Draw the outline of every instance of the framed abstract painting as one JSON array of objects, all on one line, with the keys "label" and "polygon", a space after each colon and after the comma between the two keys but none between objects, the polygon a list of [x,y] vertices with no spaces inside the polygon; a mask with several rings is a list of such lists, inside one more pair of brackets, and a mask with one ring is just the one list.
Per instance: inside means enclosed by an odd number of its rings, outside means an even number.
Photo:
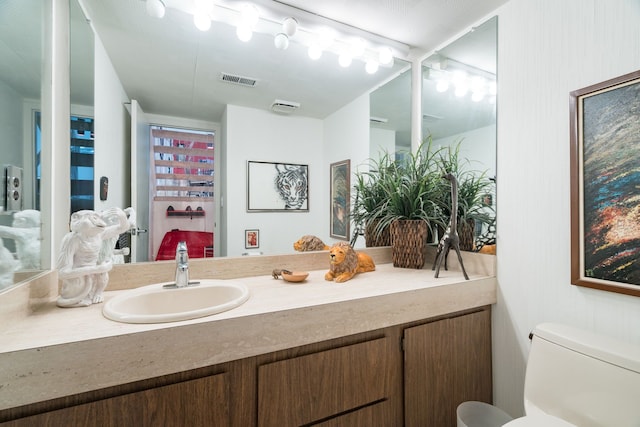
[{"label": "framed abstract painting", "polygon": [[640,296],[640,119],[640,70],[604,82],[571,92],[570,108],[571,112],[570,164],[571,182],[571,284],[631,295]]}]

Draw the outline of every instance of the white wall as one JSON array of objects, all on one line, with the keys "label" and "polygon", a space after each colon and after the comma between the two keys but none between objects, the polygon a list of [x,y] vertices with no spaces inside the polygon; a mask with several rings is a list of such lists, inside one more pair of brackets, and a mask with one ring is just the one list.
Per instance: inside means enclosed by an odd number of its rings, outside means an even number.
[{"label": "white wall", "polygon": [[[331,245],[339,240],[328,238],[329,234],[330,187],[329,182],[329,168],[331,163],[350,159],[351,169],[350,185],[352,189],[354,182],[354,175],[357,170],[362,170],[365,166],[368,170],[368,164],[370,140],[370,129],[369,120],[370,114],[369,95],[365,94],[335,112],[325,119],[324,154],[326,160],[323,167],[324,177],[323,175],[324,188],[323,198],[325,202],[322,220],[323,231],[320,235],[326,244]],[[364,246],[364,239],[360,238],[356,243],[355,247]],[[350,234],[353,234],[354,228],[353,222],[350,228]]]},{"label": "white wall", "polygon": [[394,153],[396,150],[396,131],[388,129],[370,127],[370,148],[369,157],[373,159],[379,159],[385,153]]},{"label": "white wall", "polygon": [[499,10],[498,145],[498,267],[499,293],[494,315],[494,392],[497,405],[513,415],[521,415],[525,361],[529,350],[528,333],[538,322],[559,321],[615,336],[627,341],[640,344],[640,298],[572,286],[570,280],[569,92],[640,69],[640,3],[636,0],[512,0]]},{"label": "white wall", "polygon": [[[249,251],[244,247],[244,230],[251,229],[260,229],[260,248],[256,250],[266,254],[293,252],[292,243],[305,234],[315,234],[329,245],[336,241],[329,236],[329,165],[334,162],[351,159],[352,172],[369,157],[369,95],[363,95],[323,120],[294,116],[284,116],[261,110],[231,105],[227,106],[221,138],[224,144],[222,156],[226,166],[224,194],[225,206],[221,218],[227,234],[227,256],[237,256]],[[247,160],[305,164],[309,164],[309,212],[256,212],[248,213],[246,209],[247,173]]]},{"label": "white wall", "polygon": [[[96,119],[94,125],[95,139],[94,143],[95,153],[94,184],[95,210],[99,211],[111,207],[117,207],[124,208],[130,206],[131,183],[129,170],[130,158],[130,117],[125,107],[129,99],[122,86],[115,70],[98,36],[95,34],[95,97],[95,103],[94,110]],[[107,201],[99,201],[99,185],[101,176],[109,177],[109,189]]]},{"label": "white wall", "polygon": [[[323,191],[323,172],[324,167],[322,143],[323,139],[323,124],[321,120],[294,116],[284,116],[266,111],[232,105],[228,105],[226,112],[225,134],[226,172],[226,194],[223,194],[226,206],[227,256],[238,256],[247,251],[244,244],[244,234],[246,229],[260,229],[259,251],[265,254],[274,254],[294,251],[292,245],[302,235],[315,233],[326,216],[325,203],[322,199]],[[308,181],[309,189],[308,212],[247,212],[247,164],[248,160],[285,163],[304,164],[308,165]],[[326,239],[326,235],[318,236]]]},{"label": "white wall", "polygon": [[4,165],[10,164],[22,167],[23,163],[23,147],[27,147],[34,142],[23,137],[23,98],[11,87],[0,81],[0,129],[2,129],[2,138],[0,138],[0,151],[2,154],[2,160],[0,160],[0,166],[3,170]]},{"label": "white wall", "polygon": [[459,157],[463,159],[470,159],[471,161],[467,168],[468,170],[487,171],[486,177],[494,177],[496,174],[496,151],[493,149],[487,149],[488,145],[494,146],[494,144],[487,144],[487,141],[496,141],[496,125],[476,129],[449,137],[433,140],[433,147],[451,147],[455,148],[458,143],[460,143]]}]

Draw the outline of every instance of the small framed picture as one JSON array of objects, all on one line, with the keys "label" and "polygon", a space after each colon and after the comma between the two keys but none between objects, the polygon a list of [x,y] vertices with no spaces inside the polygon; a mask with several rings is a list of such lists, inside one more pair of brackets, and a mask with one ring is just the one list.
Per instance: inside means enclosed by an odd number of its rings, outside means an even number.
[{"label": "small framed picture", "polygon": [[259,230],[255,229],[248,229],[250,230],[245,230],[245,248],[248,249],[259,248]]},{"label": "small framed picture", "polygon": [[350,209],[350,159],[330,164],[330,236],[334,238],[348,241],[350,237],[350,217],[349,213]]}]

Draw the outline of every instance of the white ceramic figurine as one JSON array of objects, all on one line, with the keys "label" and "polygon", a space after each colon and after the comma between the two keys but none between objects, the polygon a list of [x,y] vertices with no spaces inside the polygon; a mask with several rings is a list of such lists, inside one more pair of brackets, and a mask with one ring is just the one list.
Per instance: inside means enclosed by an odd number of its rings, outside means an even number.
[{"label": "white ceramic figurine", "polygon": [[14,272],[19,262],[15,259],[12,253],[6,248],[5,248],[2,240],[0,237],[0,290],[4,289],[12,285],[14,280]]},{"label": "white ceramic figurine", "polygon": [[104,242],[112,239],[128,229],[130,224],[125,212],[118,208],[111,208],[99,213],[89,210],[75,212],[71,217],[70,232],[63,238],[61,250],[57,262],[58,274],[62,284],[61,291],[57,301],[58,307],[81,307],[102,302],[103,298],[102,294],[108,283],[108,272],[112,267],[111,251],[107,257],[102,250]]},{"label": "white ceramic figurine", "polygon": [[0,238],[9,238],[15,241],[18,262],[16,269],[41,269],[40,256],[41,243],[40,234],[40,220],[41,216],[39,211],[29,209],[14,213],[12,226],[0,226]]}]

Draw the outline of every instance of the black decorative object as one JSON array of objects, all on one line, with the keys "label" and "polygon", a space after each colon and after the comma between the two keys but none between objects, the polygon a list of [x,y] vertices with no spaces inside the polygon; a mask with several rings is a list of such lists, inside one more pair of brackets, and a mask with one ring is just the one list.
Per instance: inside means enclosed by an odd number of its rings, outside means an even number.
[{"label": "black decorative object", "polygon": [[435,279],[439,276],[440,269],[444,260],[444,268],[448,271],[447,262],[448,254],[452,246],[455,249],[462,271],[466,280],[469,280],[463,262],[460,249],[460,239],[457,230],[458,197],[457,178],[451,173],[447,173],[442,177],[450,181],[451,185],[451,197],[452,203],[450,220],[448,227],[438,245],[436,256],[432,269],[435,270]]}]

